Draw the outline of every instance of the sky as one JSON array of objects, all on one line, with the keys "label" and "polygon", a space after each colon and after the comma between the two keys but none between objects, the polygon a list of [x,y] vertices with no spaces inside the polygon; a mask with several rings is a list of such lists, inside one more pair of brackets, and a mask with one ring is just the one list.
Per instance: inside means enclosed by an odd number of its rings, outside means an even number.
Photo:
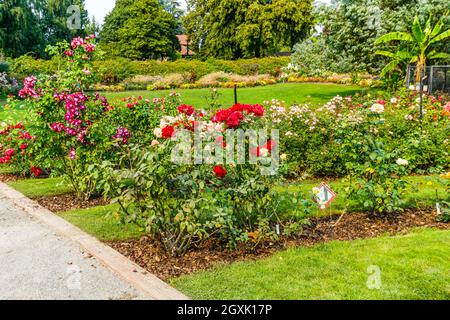
[{"label": "sky", "polygon": [[[85,4],[88,11],[90,17],[94,16],[97,22],[101,23],[102,25],[105,16],[110,12],[111,12],[115,4],[115,0],[85,0]],[[183,8],[186,8],[186,4],[185,0],[181,0],[180,2]],[[330,0],[318,0],[318,1],[326,3],[330,3],[332,1]]]},{"label": "sky", "polygon": [[[110,12],[111,12],[114,7],[115,3],[115,0],[85,0],[85,5],[89,13],[90,17],[94,16],[97,22],[101,23],[102,25],[105,16]],[[180,3],[184,9],[185,7],[186,9],[186,4],[185,0],[181,0]]]}]

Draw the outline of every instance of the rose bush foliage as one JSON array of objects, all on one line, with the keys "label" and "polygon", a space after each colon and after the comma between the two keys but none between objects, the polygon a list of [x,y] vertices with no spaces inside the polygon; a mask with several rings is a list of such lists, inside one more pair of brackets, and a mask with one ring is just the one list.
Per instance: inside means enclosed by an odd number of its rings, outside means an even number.
[{"label": "rose bush foliage", "polygon": [[[252,246],[269,239],[277,240],[279,236],[300,228],[309,209],[308,203],[298,195],[290,198],[274,192],[272,186],[277,177],[270,177],[262,173],[260,163],[252,164],[217,164],[213,155],[213,149],[228,151],[234,147],[224,137],[228,129],[264,127],[264,108],[259,105],[236,105],[228,109],[221,109],[211,116],[191,106],[183,105],[175,106],[165,109],[166,113],[160,120],[159,125],[153,130],[154,140],[146,146],[130,145],[128,152],[123,153],[119,163],[104,162],[102,170],[106,173],[103,188],[107,197],[112,197],[121,206],[121,220],[128,222],[135,222],[148,230],[151,235],[160,241],[169,252],[175,256],[181,255],[193,246],[207,239],[214,240],[234,248],[242,244]],[[204,157],[204,163],[194,163],[196,147],[189,142],[183,149],[184,153],[177,163],[172,157],[173,151],[180,146],[180,142],[187,138],[192,140],[194,134],[200,134],[203,138],[200,148]],[[256,158],[267,157],[277,145],[272,141],[267,139],[264,144],[247,150],[254,154]],[[292,211],[293,202],[304,205]]]}]

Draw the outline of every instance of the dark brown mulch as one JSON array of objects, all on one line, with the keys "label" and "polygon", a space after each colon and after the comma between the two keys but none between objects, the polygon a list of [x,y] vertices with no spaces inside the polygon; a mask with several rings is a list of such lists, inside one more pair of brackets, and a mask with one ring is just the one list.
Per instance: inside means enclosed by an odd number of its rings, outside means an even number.
[{"label": "dark brown mulch", "polygon": [[77,198],[75,194],[70,193],[62,195],[54,196],[49,196],[33,199],[37,202],[42,206],[55,213],[59,212],[63,212],[78,209],[84,209],[92,207],[106,205],[110,202],[102,198],[92,199],[88,201],[83,201]]},{"label": "dark brown mulch", "polygon": [[4,182],[5,183],[16,181],[20,179],[21,179],[21,177],[17,175],[13,174],[0,173],[0,182]]},{"label": "dark brown mulch", "polygon": [[211,245],[196,249],[179,258],[175,258],[169,255],[154,241],[146,236],[139,240],[109,243],[109,245],[129,258],[148,271],[164,280],[210,268],[220,263],[229,263],[237,261],[263,258],[284,248],[304,246],[310,246],[335,240],[351,240],[375,237],[384,234],[404,234],[416,227],[434,227],[442,229],[450,229],[450,224],[436,223],[436,215],[432,208],[426,210],[408,210],[403,213],[395,215],[372,217],[366,214],[354,213],[344,215],[337,226],[335,225],[340,216],[313,219],[310,225],[305,227],[302,234],[296,238],[285,239],[281,244],[271,243],[266,244],[255,252],[251,253],[240,251],[228,251],[222,248],[215,248]]}]

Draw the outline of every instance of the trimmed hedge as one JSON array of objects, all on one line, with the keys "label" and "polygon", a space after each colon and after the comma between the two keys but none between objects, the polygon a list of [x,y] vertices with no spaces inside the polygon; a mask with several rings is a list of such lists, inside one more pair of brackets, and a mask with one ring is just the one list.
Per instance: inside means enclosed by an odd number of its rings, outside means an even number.
[{"label": "trimmed hedge", "polygon": [[[193,82],[210,73],[218,71],[222,71],[242,75],[271,74],[275,75],[280,68],[288,64],[291,59],[288,57],[265,57],[267,58],[232,60],[233,61],[210,59],[205,61],[195,60],[180,60],[164,62],[154,60],[140,61],[133,61],[123,58],[117,58],[110,60],[94,61],[95,74],[99,74],[98,82],[104,84],[115,84],[135,75],[164,75],[176,73],[188,73]],[[29,56],[22,56],[16,59],[9,60],[11,75],[19,79],[22,79],[30,75],[45,74],[50,74],[55,72],[60,66],[60,59],[47,60],[35,59]]]}]

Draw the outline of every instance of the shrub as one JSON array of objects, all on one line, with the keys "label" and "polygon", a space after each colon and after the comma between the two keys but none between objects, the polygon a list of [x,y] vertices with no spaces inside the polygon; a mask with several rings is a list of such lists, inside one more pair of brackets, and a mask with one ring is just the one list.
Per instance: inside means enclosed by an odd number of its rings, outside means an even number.
[{"label": "shrub", "polygon": [[0,73],[6,73],[10,71],[10,66],[8,62],[6,61],[1,61],[0,59]]},{"label": "shrub", "polygon": [[248,76],[244,76],[230,73],[220,72],[215,72],[205,76],[200,79],[197,83],[202,86],[219,86],[224,85],[227,83],[241,83],[247,85],[245,86],[251,85],[262,84],[263,81],[267,81],[274,80],[271,76],[267,74]]},{"label": "shrub", "polygon": [[37,178],[42,174],[42,170],[33,166],[30,151],[34,139],[21,122],[14,125],[8,125],[4,128],[0,128],[0,165],[8,165],[11,172],[22,176],[26,176],[32,171]]},{"label": "shrub", "polygon": [[149,87],[150,90],[156,90],[167,89],[176,88],[183,84],[186,80],[186,75],[180,74],[170,74],[156,81],[151,85]]},{"label": "shrub", "polygon": [[[384,113],[384,107],[380,104],[375,104],[372,110],[367,111],[367,122],[361,123],[350,121],[350,123],[342,122],[337,132],[341,135],[343,150],[348,158],[346,164],[349,174],[346,179],[348,184],[346,191],[348,198],[356,200],[360,207],[368,211],[372,214],[379,213],[401,211],[402,195],[405,189],[406,184],[402,177],[406,175],[407,171],[405,167],[409,164],[407,160],[399,158],[399,152],[390,152],[386,151],[385,147],[379,136],[379,127],[385,124],[382,117]],[[378,106],[378,111],[375,106]]]},{"label": "shrub", "polygon": [[[248,75],[276,73],[276,70],[287,64],[290,58],[285,57],[270,57],[258,59],[245,59],[233,61],[210,59],[206,61],[194,60],[158,61],[154,60],[140,61],[133,61],[123,58],[118,58],[111,59],[97,60],[93,62],[94,69],[93,70],[97,77],[97,81],[101,84],[116,84],[126,79],[137,75],[152,76],[163,76],[175,73],[182,74],[189,74],[189,83],[193,82],[210,73],[220,71],[242,75]],[[63,63],[62,59],[54,57],[50,60],[45,60],[35,59],[29,56],[22,56],[18,58],[11,60],[11,74],[18,79],[23,79],[28,76],[32,75],[45,74],[49,75],[55,73]]]},{"label": "shrub", "polygon": [[151,84],[155,83],[157,81],[162,79],[162,77],[160,76],[150,76],[142,75],[138,75],[126,79],[121,83],[127,87],[127,88],[134,85],[146,87]]},{"label": "shrub", "polygon": [[449,148],[450,140],[448,136],[450,121],[450,108],[447,103],[450,99],[444,96],[434,97],[428,95],[424,97],[424,103],[425,115],[421,124],[416,92],[399,92],[398,97],[387,96],[375,99],[369,95],[342,98],[338,96],[320,108],[314,109],[307,105],[288,107],[275,100],[267,102],[266,105],[273,120],[273,125],[281,130],[281,152],[289,155],[289,161],[290,175],[294,176],[307,174],[317,176],[346,176],[349,172],[349,168],[346,164],[354,154],[349,154],[348,150],[344,148],[343,139],[354,131],[360,134],[371,120],[367,111],[376,103],[383,103],[385,109],[383,125],[378,126],[375,130],[379,132],[377,138],[379,142],[383,144],[382,150],[387,154],[395,153],[409,161],[407,172],[422,173],[438,173],[449,168],[450,160]]},{"label": "shrub", "polygon": [[[213,144],[219,149],[228,148],[222,139],[226,128],[257,128],[263,125],[263,110],[261,106],[249,106],[237,105],[230,109],[218,111],[210,120],[191,106],[181,105],[174,115],[174,108],[165,106],[165,114],[152,135],[155,140],[150,144],[130,147],[123,154],[119,163],[105,162],[102,166],[105,179],[103,188],[108,196],[115,195],[115,200],[121,207],[121,216],[123,221],[132,221],[141,225],[174,256],[183,255],[187,250],[206,239],[226,243],[233,248],[240,244],[255,246],[268,239],[276,240],[283,233],[293,232],[304,223],[304,216],[308,211],[308,204],[298,195],[289,199],[273,192],[271,186],[274,178],[262,174],[260,161],[255,164],[217,165],[207,155],[202,164],[195,164],[191,161],[180,161],[186,158],[174,158],[174,150],[180,147],[187,152],[182,155],[192,159],[194,150],[191,145],[179,144],[187,138],[192,139],[192,130],[197,129],[205,138],[201,147]],[[293,201],[304,206],[304,210],[291,211]],[[274,150],[276,145],[267,143],[266,150]],[[276,224],[280,225],[280,233],[276,232]],[[194,127],[194,123],[200,127]]]}]

